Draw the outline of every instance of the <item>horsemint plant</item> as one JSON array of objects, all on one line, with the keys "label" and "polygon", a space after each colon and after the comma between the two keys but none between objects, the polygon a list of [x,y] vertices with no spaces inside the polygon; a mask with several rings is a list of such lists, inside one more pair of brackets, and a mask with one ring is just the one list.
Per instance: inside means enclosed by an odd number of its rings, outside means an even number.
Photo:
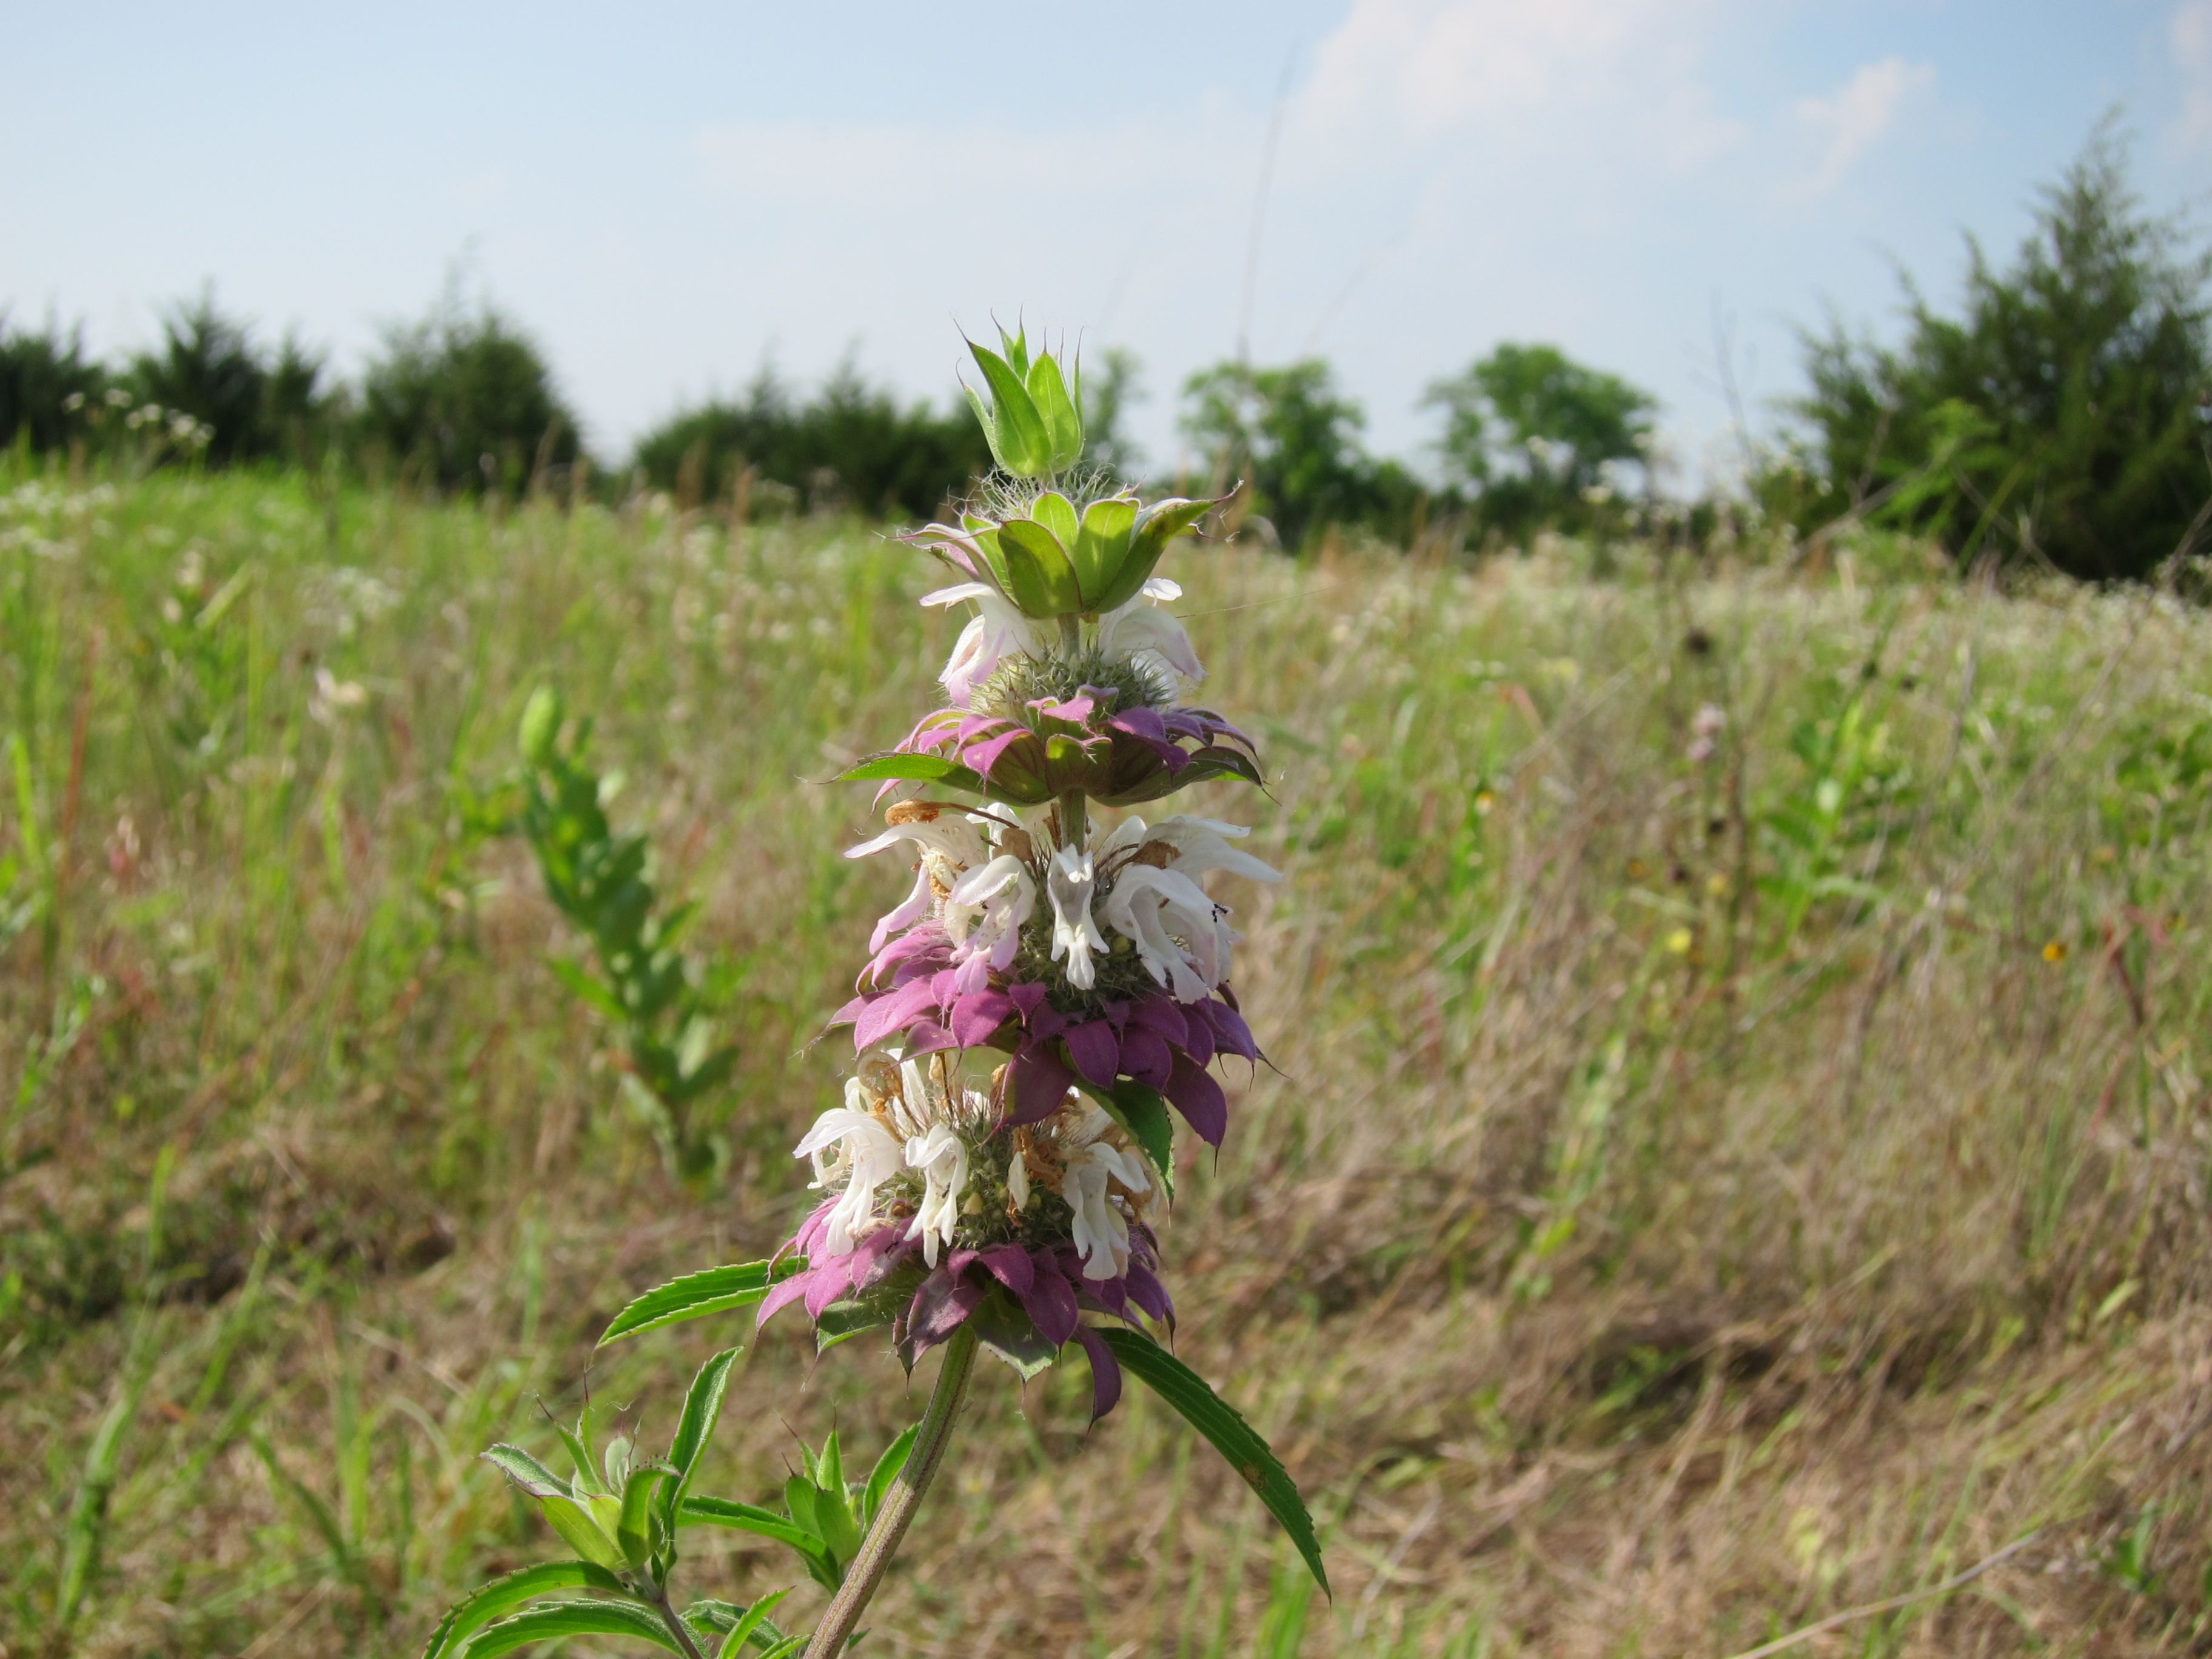
[{"label": "horsemint plant", "polygon": [[1227,1099],[1208,1066],[1220,1057],[1260,1058],[1229,981],[1234,933],[1201,880],[1216,871],[1273,882],[1278,873],[1235,845],[1243,829],[1188,815],[1093,825],[1091,809],[1150,803],[1204,778],[1261,779],[1251,743],[1218,715],[1179,700],[1204,674],[1182,625],[1158,605],[1181,592],[1154,569],[1212,502],[1146,502],[1102,475],[1074,472],[1083,439],[1074,398],[1055,358],[1001,331],[1001,351],[970,345],[992,396],[976,405],[1000,468],[957,525],[933,524],[910,537],[960,579],[922,603],[976,606],[942,676],[948,704],[843,777],[878,782],[888,829],[848,856],[913,849],[913,890],[877,924],[855,996],[832,1021],[852,1028],[858,1060],[841,1104],[823,1112],[797,1146],[824,1196],[773,1261],[712,1268],[650,1290],[616,1316],[601,1344],[679,1321],[753,1305],[757,1325],[797,1304],[822,1348],[883,1329],[908,1371],[932,1346],[945,1350],[922,1420],[888,1450],[865,1487],[846,1487],[834,1439],[787,1486],[783,1513],[690,1494],[690,1472],[717,1417],[734,1349],[701,1370],[665,1459],[641,1457],[624,1437],[594,1467],[588,1426],[561,1433],[577,1474],[566,1482],[513,1447],[488,1455],[533,1499],[578,1559],[510,1574],[459,1605],[434,1638],[427,1657],[493,1655],[557,1633],[623,1634],[686,1655],[797,1652],[766,1614],[711,1600],[677,1611],[668,1588],[683,1527],[736,1525],[789,1545],[833,1598],[804,1649],[810,1659],[842,1653],[945,1456],[981,1348],[1031,1378],[1075,1346],[1089,1361],[1093,1421],[1111,1412],[1133,1372],[1226,1455],[1327,1588],[1314,1527],[1292,1482],[1259,1434],[1150,1333],[1175,1329],[1154,1223],[1172,1191],[1176,1119],[1216,1148],[1227,1132]]}]

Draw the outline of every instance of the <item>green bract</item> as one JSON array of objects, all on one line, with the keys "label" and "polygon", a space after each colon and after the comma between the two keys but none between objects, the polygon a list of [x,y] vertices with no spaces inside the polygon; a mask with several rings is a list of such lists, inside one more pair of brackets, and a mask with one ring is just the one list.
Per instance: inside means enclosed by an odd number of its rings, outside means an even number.
[{"label": "green bract", "polygon": [[970,340],[969,348],[989,387],[993,401],[988,408],[974,388],[966,389],[999,467],[1017,477],[1048,477],[1071,468],[1082,455],[1084,435],[1079,408],[1080,377],[1079,366],[1073,392],[1054,356],[1042,352],[1030,358],[1024,331],[1009,337],[1000,329],[1003,356]]},{"label": "green bract", "polygon": [[959,527],[933,523],[913,539],[970,578],[993,587],[1025,616],[1036,620],[1073,616],[1097,617],[1134,600],[1173,539],[1190,530],[1217,502],[1173,498],[1145,507],[1131,492],[1093,501],[1079,514],[1067,496],[1048,489],[1035,499],[1025,516],[1011,516],[1000,522],[965,514]]}]

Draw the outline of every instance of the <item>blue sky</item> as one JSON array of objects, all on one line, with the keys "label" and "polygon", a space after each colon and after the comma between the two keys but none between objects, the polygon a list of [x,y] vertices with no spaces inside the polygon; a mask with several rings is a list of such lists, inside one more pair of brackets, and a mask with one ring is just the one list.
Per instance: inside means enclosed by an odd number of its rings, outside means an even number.
[{"label": "blue sky", "polygon": [[[1367,410],[1371,445],[1417,460],[1436,428],[1421,389],[1504,339],[1548,340],[1657,392],[1685,477],[1720,453],[1729,418],[1713,365],[1721,333],[1755,419],[1796,383],[1793,326],[1824,313],[1893,327],[1899,263],[1941,298],[1955,291],[1964,229],[2008,252],[2025,229],[2031,190],[2074,155],[2106,109],[2124,110],[2139,188],[2157,208],[2212,208],[2212,0],[1273,0],[1273,3],[1047,5],[937,4],[152,6],[8,4],[0,151],[0,301],[21,319],[82,317],[95,346],[125,349],[151,338],[161,304],[212,280],[221,302],[357,363],[386,322],[422,312],[456,266],[539,337],[595,440],[611,452],[684,400],[743,385],[765,358],[804,381],[853,352],[864,371],[917,396],[950,392],[961,344],[997,312],[1138,352],[1150,394],[1134,422],[1156,465],[1175,461],[1176,386],[1248,333],[1255,361],[1326,355]],[[1265,136],[1279,106],[1282,125],[1247,311],[1246,268]]]}]

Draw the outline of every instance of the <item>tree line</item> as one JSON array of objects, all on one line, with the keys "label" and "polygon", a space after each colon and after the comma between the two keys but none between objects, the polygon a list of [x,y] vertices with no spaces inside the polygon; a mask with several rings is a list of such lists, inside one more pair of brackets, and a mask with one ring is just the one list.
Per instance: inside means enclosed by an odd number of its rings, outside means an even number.
[{"label": "tree line", "polygon": [[[1783,406],[1781,436],[1753,445],[1736,489],[1695,505],[1692,525],[1753,518],[1809,534],[1856,520],[1932,537],[1960,560],[2041,565],[2089,579],[2142,577],[2206,540],[2212,481],[2212,259],[2180,221],[2147,214],[2127,185],[2124,150],[2108,122],[2037,202],[2032,232],[2004,265],[1970,240],[1963,303],[1946,313],[1905,277],[1905,331],[1893,345],[1832,319],[1801,335],[1808,389]],[[343,381],[295,337],[269,346],[205,293],[165,313],[155,347],[115,363],[87,354],[80,330],[0,324],[0,443],[41,453],[149,444],[216,464],[343,465],[442,491],[515,491],[584,461],[579,424],[537,343],[495,307],[447,296],[422,320],[389,329],[356,380]],[[1546,343],[1510,342],[1428,387],[1440,428],[1426,469],[1368,452],[1362,410],[1319,358],[1271,366],[1224,361],[1188,377],[1180,426],[1203,471],[1186,488],[1240,489],[1240,508],[1255,532],[1294,551],[1334,528],[1404,541],[1434,526],[1467,540],[1517,545],[1543,529],[1602,536],[1652,527],[1655,398]],[[654,487],[758,513],[839,509],[910,520],[935,515],[989,466],[988,450],[964,406],[902,399],[846,365],[806,393],[764,369],[743,392],[684,408],[643,435],[626,459],[629,474]],[[1111,349],[1085,376],[1087,460],[1129,472],[1138,463],[1122,416],[1135,392],[1136,360]]]}]

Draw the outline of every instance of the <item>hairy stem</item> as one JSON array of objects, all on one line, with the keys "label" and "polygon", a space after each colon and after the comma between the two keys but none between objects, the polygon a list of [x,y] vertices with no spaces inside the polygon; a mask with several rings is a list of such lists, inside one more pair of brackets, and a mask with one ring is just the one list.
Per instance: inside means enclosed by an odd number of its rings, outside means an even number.
[{"label": "hairy stem", "polygon": [[1060,845],[1080,852],[1087,842],[1087,797],[1079,791],[1073,791],[1060,798],[1058,807]]},{"label": "hairy stem", "polygon": [[972,1372],[978,1340],[971,1328],[963,1325],[949,1340],[933,1392],[907,1462],[888,1492],[869,1532],[805,1650],[805,1659],[832,1659],[842,1652],[895,1554],[944,1457]]},{"label": "hairy stem", "polygon": [[705,1659],[689,1627],[673,1608],[665,1590],[663,1587],[653,1593],[653,1606],[688,1659]]}]

